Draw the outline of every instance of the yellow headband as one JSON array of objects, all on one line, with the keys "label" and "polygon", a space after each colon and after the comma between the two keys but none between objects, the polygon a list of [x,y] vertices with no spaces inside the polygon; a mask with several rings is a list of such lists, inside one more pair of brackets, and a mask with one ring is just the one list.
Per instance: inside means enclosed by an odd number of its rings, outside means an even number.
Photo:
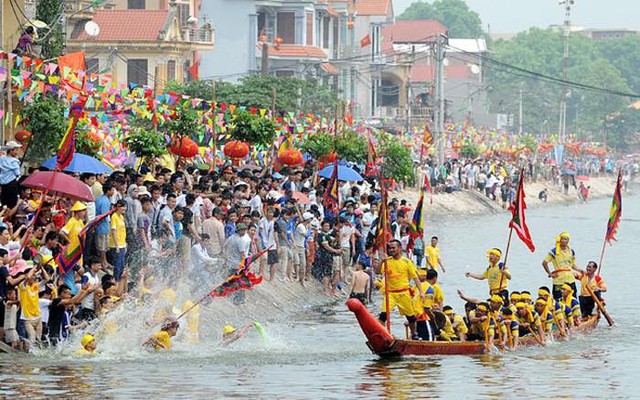
[{"label": "yellow headband", "polygon": [[516,302],[516,308],[526,308],[526,303],[522,302],[518,302],[517,304]]},{"label": "yellow headband", "polygon": [[443,313],[447,315],[450,315],[454,313],[455,312],[451,309],[448,309],[443,312]]},{"label": "yellow headband", "polygon": [[502,304],[504,303],[503,298],[498,295],[495,295],[495,294],[491,296],[490,301]]},{"label": "yellow headband", "polygon": [[560,244],[561,238],[565,238],[570,239],[570,236],[568,232],[564,231],[565,232],[561,232],[556,238],[556,242],[555,240],[556,246],[556,253],[557,255],[560,251]]},{"label": "yellow headband", "polygon": [[501,257],[501,253],[502,254],[500,250],[496,248],[494,248],[487,251],[487,256],[490,256],[492,254],[497,255],[495,256]]},{"label": "yellow headband", "polygon": [[517,301],[521,299],[521,295],[518,293],[512,293],[510,297],[511,300],[513,300]]},{"label": "yellow headband", "polygon": [[564,290],[569,290],[567,291],[573,292],[573,290],[571,286],[566,283],[565,283],[560,287]]},{"label": "yellow headband", "polygon": [[538,296],[549,296],[550,294],[547,290],[543,289],[540,289],[538,292]]},{"label": "yellow headband", "polygon": [[536,300],[536,304],[547,305],[547,301],[544,299],[540,298]]},{"label": "yellow headband", "polygon": [[520,298],[523,300],[529,300],[531,299],[531,295],[528,293],[521,293]]},{"label": "yellow headband", "polygon": [[481,304],[477,306],[477,310],[483,311],[487,311],[487,307],[483,304]]}]

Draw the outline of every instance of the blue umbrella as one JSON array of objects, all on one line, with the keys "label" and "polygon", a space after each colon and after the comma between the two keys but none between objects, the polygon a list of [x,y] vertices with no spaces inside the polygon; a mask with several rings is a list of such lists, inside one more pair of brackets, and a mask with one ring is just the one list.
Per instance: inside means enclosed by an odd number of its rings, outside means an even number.
[{"label": "blue umbrella", "polygon": [[[364,179],[360,174],[353,169],[348,167],[339,165],[338,168],[338,179],[344,181],[363,181]],[[318,175],[325,178],[331,178],[334,169],[334,165],[330,165],[320,170]]]},{"label": "blue umbrella", "polygon": [[[79,153],[75,153],[71,162],[63,171],[73,173],[85,173],[104,174],[108,174],[112,172],[112,169],[94,157]],[[43,162],[42,167],[52,170],[56,168],[57,156],[55,156]]]}]

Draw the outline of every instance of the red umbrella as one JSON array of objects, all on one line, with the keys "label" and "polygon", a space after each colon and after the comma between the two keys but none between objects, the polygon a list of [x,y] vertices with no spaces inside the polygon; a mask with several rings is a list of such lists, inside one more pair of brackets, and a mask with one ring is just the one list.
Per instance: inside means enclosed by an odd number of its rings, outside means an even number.
[{"label": "red umbrella", "polygon": [[71,176],[60,172],[46,171],[41,171],[33,174],[26,178],[21,184],[23,186],[44,191],[48,188],[50,193],[59,195],[77,200],[86,201],[94,201],[92,193],[89,187],[81,181]]},{"label": "red umbrella", "polygon": [[309,197],[305,194],[301,192],[297,191],[296,191],[292,193],[292,198],[296,200],[298,204],[305,205],[310,205],[311,203]]},{"label": "red umbrella", "polygon": [[581,181],[585,182],[590,180],[591,179],[587,176],[583,175],[579,175],[576,177],[576,181]]}]

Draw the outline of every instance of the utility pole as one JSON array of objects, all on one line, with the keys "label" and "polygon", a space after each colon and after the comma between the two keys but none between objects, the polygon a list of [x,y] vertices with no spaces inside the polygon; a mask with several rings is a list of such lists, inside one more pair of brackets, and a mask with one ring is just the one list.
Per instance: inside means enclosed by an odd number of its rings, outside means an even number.
[{"label": "utility pole", "polygon": [[439,167],[444,161],[444,148],[445,144],[444,129],[445,109],[444,86],[444,66],[445,48],[447,37],[440,34],[436,36],[435,51],[436,55],[435,86],[436,91],[435,96],[436,97],[435,101],[434,118],[435,132],[434,143],[436,144],[437,154],[437,162]]},{"label": "utility pole", "polygon": [[518,133],[521,134],[523,133],[523,89],[521,88],[519,92],[519,128]]},{"label": "utility pole", "polygon": [[560,143],[564,143],[566,139],[566,126],[567,104],[567,100],[570,95],[569,89],[566,83],[568,75],[569,57],[569,39],[571,28],[571,8],[575,1],[576,0],[560,0],[558,4],[564,5],[565,11],[565,17],[563,31],[563,42],[564,46],[563,57],[563,79],[564,83],[563,88],[560,108],[559,127],[559,133]]},{"label": "utility pole", "polygon": [[269,45],[266,41],[262,44],[261,61],[261,73],[264,77],[269,75],[269,52],[268,47],[269,49]]}]

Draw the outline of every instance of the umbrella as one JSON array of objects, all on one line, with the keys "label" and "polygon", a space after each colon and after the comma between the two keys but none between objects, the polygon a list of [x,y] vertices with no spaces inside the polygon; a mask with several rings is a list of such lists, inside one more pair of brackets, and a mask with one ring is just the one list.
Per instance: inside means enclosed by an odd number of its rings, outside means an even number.
[{"label": "umbrella", "polygon": [[89,187],[81,181],[69,175],[59,172],[45,171],[41,171],[33,174],[26,178],[20,185],[44,191],[48,188],[50,193],[56,194],[77,200],[86,201],[94,201],[92,193]]},{"label": "umbrella", "polygon": [[[73,173],[82,173],[107,174],[111,173],[112,169],[94,157],[79,153],[75,153],[70,164],[62,171]],[[57,155],[43,162],[42,166],[51,170],[55,169],[57,160]]]},{"label": "umbrella", "polygon": [[297,191],[293,192],[292,197],[298,204],[305,205],[310,205],[311,203],[309,197],[305,194],[301,192]]},{"label": "umbrella", "polygon": [[[344,181],[351,181],[349,182],[358,181],[364,181],[363,177],[357,172],[353,169],[345,166],[338,166],[338,179]],[[318,172],[318,175],[325,178],[331,178],[334,169],[334,165],[331,165],[324,168]]]},{"label": "umbrella", "polygon": [[590,180],[591,179],[587,176],[583,175],[580,175],[576,177],[576,181],[583,181],[585,182]]}]

